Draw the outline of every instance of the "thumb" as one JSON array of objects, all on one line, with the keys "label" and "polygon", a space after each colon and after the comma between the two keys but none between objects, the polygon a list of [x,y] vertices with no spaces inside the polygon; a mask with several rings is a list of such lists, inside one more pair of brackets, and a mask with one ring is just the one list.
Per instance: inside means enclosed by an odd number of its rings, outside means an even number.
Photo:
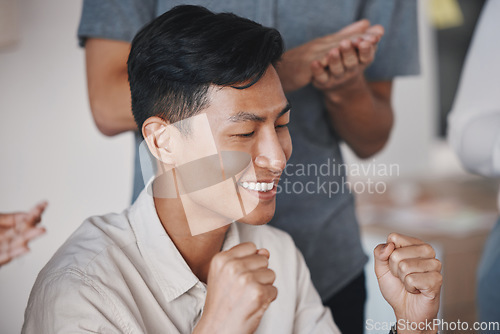
[{"label": "thumb", "polygon": [[370,22],[366,19],[362,19],[362,20],[357,21],[346,26],[337,33],[341,34],[348,34],[363,33],[370,26]]},{"label": "thumb", "polygon": [[393,251],[394,251],[395,247],[394,243],[391,242],[386,244],[379,244],[374,250],[374,254],[375,272],[378,280],[388,272],[390,272],[389,262],[389,258]]}]

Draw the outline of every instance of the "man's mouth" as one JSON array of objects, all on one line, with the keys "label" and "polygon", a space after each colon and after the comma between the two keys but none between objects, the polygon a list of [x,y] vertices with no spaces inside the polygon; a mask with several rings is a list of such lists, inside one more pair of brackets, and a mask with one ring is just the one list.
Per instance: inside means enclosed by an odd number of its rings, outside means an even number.
[{"label": "man's mouth", "polygon": [[239,182],[239,185],[246,189],[261,192],[267,192],[273,189],[274,187],[274,182],[251,182],[246,181],[242,182]]}]

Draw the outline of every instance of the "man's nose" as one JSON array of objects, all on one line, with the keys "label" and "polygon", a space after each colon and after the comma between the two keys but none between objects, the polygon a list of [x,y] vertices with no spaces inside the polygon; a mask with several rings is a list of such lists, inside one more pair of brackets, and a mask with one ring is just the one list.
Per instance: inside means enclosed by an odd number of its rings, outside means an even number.
[{"label": "man's nose", "polygon": [[263,136],[259,141],[257,147],[257,154],[254,160],[255,165],[263,169],[267,169],[275,174],[281,174],[286,165],[286,158],[284,150],[279,141],[276,133],[273,128],[273,132]]}]

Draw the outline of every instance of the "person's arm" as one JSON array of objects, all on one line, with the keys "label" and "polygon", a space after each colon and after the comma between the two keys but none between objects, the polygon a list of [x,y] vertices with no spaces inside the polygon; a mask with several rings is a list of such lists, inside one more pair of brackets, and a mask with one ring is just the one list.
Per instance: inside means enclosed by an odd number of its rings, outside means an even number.
[{"label": "person's arm", "polygon": [[87,81],[90,106],[95,123],[100,132],[107,136],[113,136],[123,132],[137,129],[131,110],[131,100],[127,69],[127,61],[130,49],[130,43],[126,42],[105,39],[89,38],[86,42],[85,48],[86,52]]},{"label": "person's arm", "polygon": [[[367,83],[363,71],[375,60],[376,44],[363,40],[356,45],[348,39],[343,39],[338,46],[329,51],[327,56],[326,66],[318,61],[311,63],[313,75],[312,83],[318,89],[323,92],[328,113],[332,126],[340,137],[344,140],[357,155],[362,158],[367,158],[381,150],[387,141],[393,124],[393,113],[391,103],[392,81],[386,81]],[[381,26],[373,26],[367,30],[380,36],[385,32]]]},{"label": "person's arm", "polygon": [[131,102],[127,71],[127,61],[131,42],[138,31],[157,16],[157,0],[124,0],[114,1],[92,0],[84,0],[78,30],[79,45],[85,48],[86,57],[88,90],[90,106],[94,120],[100,132],[110,137],[126,131],[137,130],[131,111]]},{"label": "person's arm", "polygon": [[368,158],[381,150],[385,145],[388,140],[393,124],[393,112],[391,103],[392,87],[392,81],[367,82],[363,75],[361,74],[348,84],[332,91],[325,92],[325,102],[332,125],[338,135],[345,141],[358,157],[363,158]]},{"label": "person's arm", "polygon": [[364,71],[374,60],[377,45],[384,33],[383,27],[378,25],[371,26],[367,20],[361,20],[346,27],[338,32],[312,41],[288,51],[283,55],[283,59],[277,70],[285,91],[290,92],[311,83],[324,94],[326,106],[332,126],[339,135],[353,150],[359,157],[366,158],[378,152],[387,142],[393,123],[393,116],[391,104],[392,81],[386,81],[369,83],[365,80]]}]

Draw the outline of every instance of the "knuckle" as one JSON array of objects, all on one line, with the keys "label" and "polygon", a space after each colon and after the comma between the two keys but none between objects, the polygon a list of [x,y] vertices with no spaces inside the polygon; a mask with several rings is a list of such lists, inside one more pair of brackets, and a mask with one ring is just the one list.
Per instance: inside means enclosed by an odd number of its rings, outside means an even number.
[{"label": "knuckle", "polygon": [[416,282],[415,279],[414,275],[408,274],[410,275],[407,275],[404,279],[405,283],[409,286],[414,286]]},{"label": "knuckle", "polygon": [[407,261],[405,260],[401,260],[398,264],[398,269],[400,272],[401,273],[406,273],[409,269],[409,265]]},{"label": "knuckle", "polygon": [[257,247],[256,247],[255,243],[251,242],[245,242],[244,244],[246,248],[247,248],[249,252],[253,252],[257,251]]},{"label": "knuckle", "polygon": [[395,249],[391,254],[389,258],[389,261],[397,264],[401,261],[401,255],[398,249]]},{"label": "knuckle", "polygon": [[249,272],[245,272],[238,277],[238,281],[241,286],[244,286],[251,285],[251,284],[253,280],[253,275]]},{"label": "knuckle", "polygon": [[261,285],[257,284],[252,284],[251,287],[251,293],[250,297],[252,301],[257,303],[260,304],[264,302],[266,298],[265,297],[265,293],[264,289]]},{"label": "knuckle", "polygon": [[226,260],[226,255],[223,253],[217,253],[212,259],[211,266],[215,268],[221,268],[224,264]]},{"label": "knuckle", "polygon": [[387,239],[389,242],[393,242],[394,243],[399,239],[400,235],[394,232],[393,232],[388,235]]},{"label": "knuckle", "polygon": [[243,270],[243,266],[240,261],[232,260],[231,260],[226,263],[226,270],[228,275],[234,276],[241,272]]}]

